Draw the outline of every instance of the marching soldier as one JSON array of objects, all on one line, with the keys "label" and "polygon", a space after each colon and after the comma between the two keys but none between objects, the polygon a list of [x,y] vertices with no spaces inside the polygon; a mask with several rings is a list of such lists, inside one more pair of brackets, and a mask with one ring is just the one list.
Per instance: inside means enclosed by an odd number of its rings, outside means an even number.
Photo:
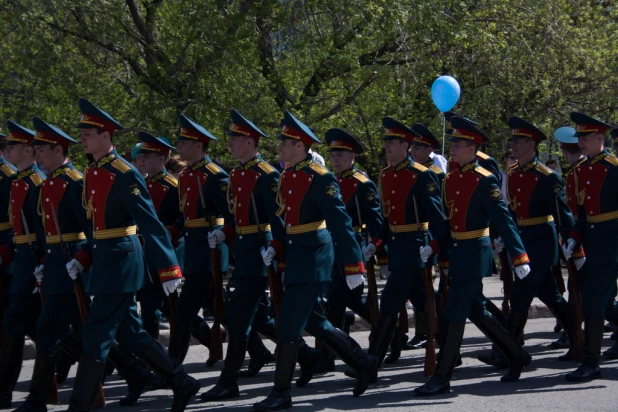
[{"label": "marching soldier", "polygon": [[9,255],[1,258],[9,262],[13,260],[13,274],[8,307],[3,319],[2,329],[5,336],[4,346],[0,358],[0,409],[11,407],[12,395],[21,369],[25,336],[35,337],[36,323],[40,313],[41,302],[35,277],[41,274],[41,261],[45,244],[44,234],[40,219],[37,213],[37,203],[41,184],[45,177],[34,160],[34,149],[31,145],[35,135],[33,131],[9,120],[8,125],[9,134],[4,153],[6,160],[17,167],[18,173],[11,183],[10,195],[9,222],[12,222],[15,232],[13,240],[14,248],[8,251]]},{"label": "marching soldier", "polygon": [[[16,168],[6,160],[2,154],[6,145],[7,136],[0,133],[0,325],[9,303],[9,291],[11,286],[12,272],[12,264],[13,239],[14,233],[12,224],[9,220],[9,203],[10,199],[11,183],[17,174]],[[0,353],[2,350],[4,338],[1,326],[0,327]]]},{"label": "marching soldier", "polygon": [[566,375],[566,380],[574,382],[585,382],[599,378],[601,374],[599,364],[604,328],[604,317],[607,305],[615,289],[618,272],[618,203],[618,159],[605,149],[605,134],[612,126],[599,120],[578,112],[572,112],[570,116],[572,121],[576,123],[576,135],[582,153],[587,159],[575,167],[574,180],[576,185],[575,190],[579,208],[577,224],[562,247],[566,259],[570,258],[577,245],[582,244],[586,253],[586,262],[578,276],[584,316],[584,358],[578,369]]},{"label": "marching soldier", "polygon": [[[511,129],[510,146],[512,153],[518,160],[518,164],[509,171],[507,186],[508,202],[514,216],[518,231],[530,258],[531,272],[524,277],[516,276],[511,295],[511,313],[508,320],[508,329],[519,342],[527,320],[529,308],[535,295],[549,308],[568,335],[571,343],[571,350],[568,356],[572,358],[572,349],[575,338],[576,327],[572,308],[558,290],[552,267],[558,263],[558,248],[554,215],[563,224],[559,229],[565,239],[575,223],[564,198],[564,189],[560,177],[550,169],[539,162],[535,154],[538,144],[546,138],[545,134],[532,124],[518,117],[511,117],[508,124]],[[499,236],[493,243],[499,253],[505,247]],[[578,270],[584,265],[585,257],[574,260]],[[488,363],[496,365],[502,364],[501,359],[494,357],[494,361]]]},{"label": "marching soldier", "polygon": [[[501,178],[500,169],[496,161],[491,157],[485,153],[479,150],[476,155],[477,160],[480,166],[489,171],[496,176],[500,186],[501,184]],[[467,118],[461,116],[453,112],[445,112],[444,114],[446,122],[446,126],[445,126],[447,134],[451,134],[453,129],[452,120],[455,116],[463,119],[474,126],[478,128],[479,124]],[[457,169],[458,165],[452,164],[449,160],[449,171]],[[488,143],[484,141],[483,144]]]},{"label": "marching soldier", "polygon": [[509,365],[509,372],[500,379],[504,382],[517,381],[524,367],[530,363],[532,357],[521,348],[507,330],[486,311],[482,279],[491,275],[492,254],[489,233],[489,220],[494,223],[510,253],[516,274],[523,279],[530,271],[529,260],[508,210],[503,202],[498,181],[492,173],[478,165],[476,153],[480,145],[489,138],[474,126],[460,118],[453,118],[450,151],[454,161],[459,164],[458,169],[451,171],[445,179],[443,202],[447,207],[452,239],[448,247],[441,249],[440,257],[441,265],[448,270],[450,288],[445,309],[444,322],[440,327],[440,351],[435,373],[428,382],[413,391],[418,396],[430,396],[449,392],[451,375],[459,357],[459,351],[463,337],[466,318],[470,319],[492,342],[505,356]]},{"label": "marching soldier", "polygon": [[[381,294],[381,316],[379,325],[370,342],[369,353],[377,357],[382,362],[396,329],[399,310],[408,298],[419,311],[426,312],[426,300],[424,268],[431,254],[440,252],[440,242],[445,243],[448,230],[448,223],[442,211],[440,203],[440,183],[437,176],[434,172],[411,159],[407,151],[417,138],[424,139],[400,122],[387,116],[382,121],[386,130],[382,138],[389,166],[380,173],[379,184],[384,217],[388,222],[388,268],[391,273]],[[431,230],[431,240],[427,231]]]},{"label": "marching soldier", "polygon": [[[566,175],[565,200],[572,214],[575,222],[577,219],[577,215],[579,207],[577,203],[577,199],[575,191],[574,170],[577,165],[585,160],[577,143],[577,137],[573,136],[567,138],[555,136],[560,145],[561,150],[563,157],[568,165],[563,171]],[[557,349],[570,348],[570,343],[568,334],[564,330],[562,336],[556,341],[551,344],[552,348]],[[579,259],[585,256],[583,249],[580,245],[573,253],[574,259]],[[560,356],[557,360],[572,360],[571,356]],[[569,300],[571,305],[573,305],[571,293],[569,288]],[[576,129],[571,128],[574,136]]]},{"label": "marching soldier", "polygon": [[[190,400],[199,390],[199,383],[184,372],[182,365],[174,363],[161,344],[141,329],[141,322],[138,315],[135,294],[143,285],[145,271],[142,248],[136,234],[138,224],[146,246],[155,260],[156,273],[166,294],[173,293],[180,282],[182,276],[164,226],[158,220],[144,181],[135,168],[119,156],[112,142],[114,132],[124,128],[108,114],[83,98],[79,102],[82,117],[77,127],[81,129],[80,141],[86,152],[93,156],[95,162],[86,169],[82,200],[93,228],[92,253],[92,270],[89,286],[89,293],[94,296],[87,321],[83,327],[83,347],[68,411],[87,411],[91,408],[104,372],[106,359],[115,337],[118,343],[132,352],[165,380],[174,393],[171,411],[183,411]],[[65,266],[72,279],[85,268],[75,257]]]},{"label": "marching soldier", "polygon": [[[141,131],[137,134],[141,141],[137,158],[137,162],[146,177],[146,185],[158,218],[165,227],[173,224],[178,220],[180,213],[178,206],[178,181],[165,169],[165,163],[170,154],[173,147],[165,137],[156,137],[145,131]],[[149,250],[145,250],[147,267],[152,282],[146,281],[140,292],[142,327],[155,339],[159,339],[160,319],[163,311],[169,316],[166,303],[166,297],[156,273],[155,259],[149,255]]]},{"label": "marching soldier", "polygon": [[[265,290],[268,286],[267,270],[262,261],[261,251],[267,242],[272,241],[273,237],[281,239],[284,235],[284,226],[282,218],[277,214],[278,207],[276,197],[280,173],[262,159],[258,152],[258,145],[260,138],[268,138],[263,132],[236,110],[231,111],[232,124],[227,133],[229,137],[228,145],[232,158],[239,160],[240,164],[231,172],[228,193],[228,203],[235,218],[235,235],[233,239],[233,249],[237,258],[234,270],[235,287],[228,306],[228,324],[229,342],[224,366],[217,384],[201,396],[202,401],[215,401],[237,397],[239,393],[237,381],[250,337],[249,333],[254,329],[277,342],[277,333],[273,319],[270,315],[270,306],[266,304]],[[301,369],[307,370],[307,375],[298,379],[297,386],[303,386],[311,379],[313,368],[317,355],[302,339],[298,359]]]},{"label": "marching soldier", "polygon": [[[612,296],[608,304],[606,311],[606,317],[614,326],[618,325],[618,302],[616,302],[615,298],[618,291],[615,288],[612,292]],[[611,359],[618,359],[618,340],[609,349],[603,352],[603,357]],[[618,129],[613,129],[610,133],[610,137],[613,142],[614,153],[618,152]],[[612,333],[612,339],[614,339],[616,332]],[[576,257],[576,251],[572,254]]]},{"label": "marching soldier", "polygon": [[228,185],[228,174],[213,162],[207,154],[209,142],[218,140],[208,131],[182,114],[179,119],[180,123],[177,150],[183,160],[190,164],[181,174],[179,179],[180,217],[174,225],[166,227],[171,233],[173,242],[177,241],[184,232],[185,242],[185,262],[184,273],[185,281],[178,303],[175,328],[172,332],[169,347],[169,353],[178,364],[182,363],[188,350],[193,333],[204,346],[210,347],[211,333],[209,325],[202,319],[197,316],[201,308],[206,307],[213,309],[212,287],[213,283],[212,262],[210,262],[209,243],[212,236],[218,236],[222,264],[227,268],[228,251],[227,246],[221,242],[226,239],[232,239],[234,234],[234,219],[228,209],[226,197]]},{"label": "marching soldier", "polygon": [[[330,155],[330,161],[333,166],[340,189],[341,196],[348,215],[352,222],[358,244],[362,247],[365,260],[373,265],[373,255],[378,254],[383,255],[384,222],[380,206],[380,201],[376,185],[363,174],[355,168],[355,156],[364,152],[361,144],[345,130],[333,128],[326,132],[325,137]],[[332,271],[332,277],[327,296],[328,300],[327,320],[334,326],[342,330],[346,308],[348,307],[370,323],[370,312],[367,304],[362,297],[363,291],[363,284],[351,290],[346,281],[346,277],[339,262],[335,261]],[[335,370],[334,357],[328,348],[323,348],[323,372]],[[370,239],[363,239],[366,232]],[[377,299],[377,296],[372,296],[368,299]]]},{"label": "marching soldier", "polygon": [[274,387],[271,393],[265,400],[254,404],[254,409],[262,411],[283,409],[291,406],[290,390],[301,334],[304,329],[319,339],[356,371],[359,381],[354,391],[354,396],[360,396],[367,388],[370,378],[377,370],[377,359],[364,353],[358,343],[325,319],[318,297],[325,283],[329,281],[334,260],[334,244],[337,244],[337,259],[342,268],[349,288],[354,289],[363,283],[364,266],[361,249],[356,241],[350,219],[341,200],[339,187],[335,178],[328,170],[314,162],[309,151],[310,146],[319,141],[311,129],[286,111],[282,123],[279,148],[280,159],[289,164],[282,174],[278,191],[279,215],[285,214],[285,236],[277,238],[277,233],[267,249],[262,252],[264,264],[270,265],[275,257],[286,274],[284,279],[285,293],[281,306],[278,327],[279,338]]}]

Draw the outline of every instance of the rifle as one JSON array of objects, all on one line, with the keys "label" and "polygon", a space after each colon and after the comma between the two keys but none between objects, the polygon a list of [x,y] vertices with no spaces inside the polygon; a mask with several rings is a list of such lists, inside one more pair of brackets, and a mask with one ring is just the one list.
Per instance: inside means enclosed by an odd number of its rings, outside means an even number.
[{"label": "rifle", "polygon": [[[37,254],[32,241],[30,237],[30,233],[26,218],[22,208],[20,212],[22,224],[27,237],[30,251],[30,257],[35,266],[39,261]],[[59,404],[58,395],[57,380],[54,374],[52,385],[46,399],[46,404]],[[45,303],[45,300],[42,294],[42,286],[39,286],[39,291],[42,307]]]},{"label": "rifle", "polygon": [[[211,331],[211,341],[209,355],[207,364],[212,365],[217,361],[223,359],[223,353],[221,323],[225,315],[225,311],[223,299],[223,284],[221,269],[221,258],[219,249],[216,247],[211,250],[211,260],[213,279],[213,287],[214,291],[213,295],[214,307],[214,322]],[[198,187],[204,218],[209,224],[212,223],[210,214],[208,212],[202,188],[200,177],[197,176]]]},{"label": "rifle", "polygon": [[[282,299],[284,293],[281,278],[278,274],[272,262],[267,268],[268,281],[274,313],[275,322],[276,328],[278,325],[278,321]],[[265,251],[268,247],[268,242],[265,233],[261,228],[255,200],[253,192],[251,194],[251,200],[255,221],[259,235]]]},{"label": "rifle", "polygon": [[513,275],[508,259],[507,253],[504,248],[502,251],[498,253],[499,258],[502,269],[503,291],[502,312],[505,317],[508,317],[510,314],[510,296],[512,291],[513,285]]},{"label": "rifle", "polygon": [[[425,282],[425,286],[427,298],[427,304],[426,311],[428,331],[424,369],[425,376],[431,376],[435,373],[436,361],[435,344],[436,324],[435,292],[433,286],[433,282],[432,269],[430,264],[426,263],[424,268]],[[413,197],[413,201],[416,221],[419,226],[417,233],[422,243],[426,246],[425,241],[425,236],[421,230],[418,209],[415,195]]]},{"label": "rifle", "polygon": [[[89,305],[89,301],[84,289],[79,273],[74,282],[74,291],[77,299],[78,309],[82,323],[82,325],[86,323],[88,317]],[[65,261],[68,262],[71,256],[70,251],[64,242],[60,228],[55,207],[52,202],[51,206],[52,216],[62,251],[62,255]],[[99,409],[105,407],[105,398],[102,384],[100,384],[92,409]],[[57,392],[57,385],[54,377],[54,386]]]},{"label": "rifle", "polygon": [[[376,331],[379,324],[380,315],[377,291],[377,284],[375,272],[374,258],[372,256],[367,263],[366,272],[367,270],[368,292],[368,297],[370,313],[371,329],[371,334]],[[368,245],[370,236],[368,227],[363,228],[363,224],[362,215],[358,198],[358,197],[355,193],[355,199],[359,225],[364,233],[363,234],[365,245]],[[406,327],[407,325],[407,310],[406,312]]]},{"label": "rifle", "polygon": [[[577,269],[576,269],[573,257],[572,256],[567,260],[568,279],[570,286],[569,296],[573,298],[573,309],[575,321],[575,327],[573,347],[573,357],[575,362],[581,362],[583,358],[584,342],[582,329],[581,327],[583,319],[581,298],[577,281]],[[558,207],[558,200],[556,196],[556,212],[558,227],[561,228],[561,218]],[[564,289],[564,282],[560,271],[560,279],[562,279],[562,286]],[[558,263],[557,267],[560,268],[560,264]]]}]

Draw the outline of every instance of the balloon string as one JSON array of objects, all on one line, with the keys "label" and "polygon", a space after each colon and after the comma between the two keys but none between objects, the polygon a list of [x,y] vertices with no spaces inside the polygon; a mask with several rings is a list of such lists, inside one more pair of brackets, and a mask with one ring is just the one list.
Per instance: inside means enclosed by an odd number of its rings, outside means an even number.
[{"label": "balloon string", "polygon": [[442,156],[444,156],[444,142],[446,138],[446,116],[444,116],[444,112],[440,112],[442,115]]}]

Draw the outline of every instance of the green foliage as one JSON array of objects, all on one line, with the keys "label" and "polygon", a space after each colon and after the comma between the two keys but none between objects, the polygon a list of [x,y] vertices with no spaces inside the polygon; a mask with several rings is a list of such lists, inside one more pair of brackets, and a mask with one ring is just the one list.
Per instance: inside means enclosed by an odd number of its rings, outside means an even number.
[{"label": "green foliage", "polygon": [[[7,0],[0,5],[0,120],[13,119],[28,126],[34,114],[76,135],[77,99],[83,95],[112,114],[128,129],[116,138],[122,152],[131,148],[137,139],[136,132],[141,128],[172,137],[179,113],[186,113],[222,139],[213,148],[214,159],[229,165],[224,132],[229,123],[229,108],[236,108],[274,137],[284,109],[291,110],[321,135],[330,127],[344,127],[360,138],[368,151],[359,161],[373,176],[382,166],[380,137],[382,116],[390,115],[408,123],[423,122],[438,135],[442,134],[441,115],[432,103],[429,92],[432,81],[440,74],[452,74],[462,85],[462,98],[454,110],[481,123],[493,140],[486,151],[497,157],[506,146],[508,116],[519,115],[535,123],[551,137],[555,128],[569,123],[568,112],[577,109],[611,122],[618,122],[615,73],[618,69],[613,47],[616,43],[618,14],[612,2],[573,0],[452,0],[443,2],[402,0],[301,0],[46,0]],[[262,148],[266,159],[275,159],[277,142],[273,138]],[[72,151],[80,167],[86,162],[78,147]],[[544,150],[558,151],[552,138]]]}]

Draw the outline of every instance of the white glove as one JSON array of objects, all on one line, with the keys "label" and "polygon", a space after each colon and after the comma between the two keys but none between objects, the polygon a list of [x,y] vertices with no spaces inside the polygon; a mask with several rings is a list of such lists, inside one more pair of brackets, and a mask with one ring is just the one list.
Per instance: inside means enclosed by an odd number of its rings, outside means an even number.
[{"label": "white glove", "polygon": [[364,257],[365,261],[369,261],[375,254],[377,249],[376,250],[376,246],[372,243],[369,243],[365,246],[363,246],[362,250]]},{"label": "white glove", "polygon": [[266,266],[270,266],[274,257],[275,257],[276,253],[275,249],[271,246],[267,246],[269,247],[261,250],[261,254],[263,261]]},{"label": "white glove", "polygon": [[563,242],[562,249],[563,253],[566,260],[569,260],[572,256],[573,251],[575,247],[576,243],[575,239],[571,238],[569,238],[566,243],[566,246]]},{"label": "white glove", "polygon": [[494,246],[497,253],[501,253],[504,249],[505,246],[503,241],[500,236],[494,240]]},{"label": "white glove", "polygon": [[77,259],[73,259],[67,263],[66,266],[67,271],[72,280],[76,280],[78,274],[84,271],[84,267]]},{"label": "white glove", "polygon": [[424,264],[425,263],[426,263],[433,253],[433,250],[431,246],[427,245],[420,248],[420,256]]},{"label": "white glove", "polygon": [[390,276],[390,272],[387,265],[382,265],[380,268],[380,278],[382,279],[386,279]]},{"label": "white glove", "polygon": [[212,249],[216,248],[218,244],[223,242],[225,239],[225,234],[222,230],[218,229],[215,230],[209,233],[208,238],[208,242],[211,249]]},{"label": "white glove", "polygon": [[585,257],[581,257],[583,258],[574,259],[574,263],[577,271],[578,269],[578,271],[582,268],[586,261],[586,259]]},{"label": "white glove", "polygon": [[523,280],[530,272],[531,270],[529,265],[527,264],[523,264],[525,265],[517,266],[515,269],[516,275],[517,275],[519,279]]},{"label": "white glove", "polygon": [[44,266],[45,265],[41,264],[36,267],[34,272],[33,273],[39,284],[42,284],[43,276]]},{"label": "white glove", "polygon": [[364,283],[365,281],[363,274],[357,274],[353,275],[347,275],[346,277],[346,281],[348,286],[350,290],[353,290]]},{"label": "white glove", "polygon": [[175,291],[181,282],[181,278],[177,278],[175,279],[169,280],[161,284],[166,295],[167,296],[168,296]]}]

